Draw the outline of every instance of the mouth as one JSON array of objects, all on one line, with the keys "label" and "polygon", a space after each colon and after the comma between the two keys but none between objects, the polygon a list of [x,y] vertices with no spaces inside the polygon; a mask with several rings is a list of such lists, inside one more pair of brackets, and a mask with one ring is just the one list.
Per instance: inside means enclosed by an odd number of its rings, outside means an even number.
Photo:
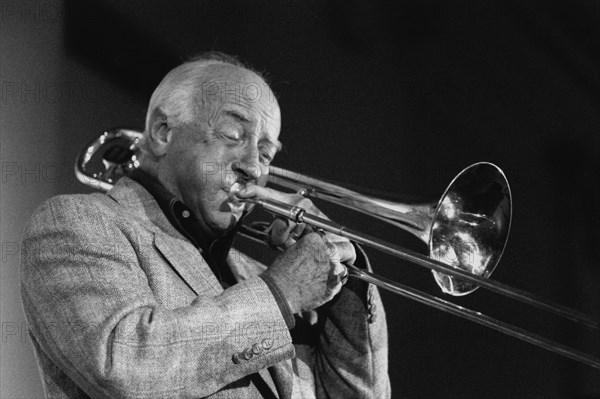
[{"label": "mouth", "polygon": [[226,202],[230,209],[233,214],[241,214],[245,207],[246,203],[240,200],[235,194],[243,188],[241,184],[236,182],[227,189],[226,191],[228,195],[228,199]]},{"label": "mouth", "polygon": [[238,200],[228,200],[227,203],[230,209],[233,214],[241,214],[243,211],[245,207],[245,203]]}]

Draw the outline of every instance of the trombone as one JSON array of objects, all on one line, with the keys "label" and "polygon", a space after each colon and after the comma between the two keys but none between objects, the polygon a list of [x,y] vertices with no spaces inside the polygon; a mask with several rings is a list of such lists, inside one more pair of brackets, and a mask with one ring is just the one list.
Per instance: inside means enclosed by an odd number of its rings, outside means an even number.
[{"label": "trombone", "polygon": [[[455,296],[467,295],[480,287],[591,328],[600,329],[600,322],[581,312],[543,299],[520,289],[489,279],[500,259],[505,247],[510,229],[512,205],[510,187],[503,172],[495,164],[480,162],[466,168],[455,177],[437,202],[420,204],[400,203],[372,197],[320,180],[273,166],[269,167],[268,182],[280,187],[294,190],[308,197],[319,199],[371,216],[409,232],[427,244],[429,248],[429,257],[306,212],[304,209],[267,198],[257,198],[249,201],[275,215],[347,238],[355,243],[364,245],[431,270],[436,282],[443,292]],[[347,265],[350,277],[359,279],[418,302],[471,321],[600,370],[600,359],[581,351],[510,324],[351,265]],[[99,137],[91,141],[78,156],[75,165],[75,174],[79,181],[98,190],[107,191],[122,177],[139,166],[139,143],[144,134],[134,130],[114,129],[105,132]],[[267,235],[264,221],[241,226],[240,233],[246,237],[265,244]]]}]

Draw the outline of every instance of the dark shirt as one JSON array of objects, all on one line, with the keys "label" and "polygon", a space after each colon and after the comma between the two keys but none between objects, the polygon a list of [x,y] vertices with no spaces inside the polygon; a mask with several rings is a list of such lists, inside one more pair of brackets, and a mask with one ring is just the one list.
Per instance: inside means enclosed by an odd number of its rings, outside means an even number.
[{"label": "dark shirt", "polygon": [[[155,178],[141,169],[136,169],[127,176],[142,185],[153,197],[171,224],[184,236],[199,249],[203,257],[223,287],[225,289],[237,283],[235,278],[227,261],[227,256],[233,244],[238,228],[234,228],[223,237],[215,238],[206,237],[197,219],[189,207],[179,200],[171,193]],[[288,303],[280,289],[271,278],[263,274],[259,276],[267,285],[271,291],[278,305],[287,325],[288,329],[292,329],[296,323]]]}]

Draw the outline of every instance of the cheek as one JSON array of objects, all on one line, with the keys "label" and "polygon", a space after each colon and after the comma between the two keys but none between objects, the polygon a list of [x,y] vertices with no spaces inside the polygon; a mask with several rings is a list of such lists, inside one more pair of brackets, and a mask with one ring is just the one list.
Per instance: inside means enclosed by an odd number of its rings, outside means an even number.
[{"label": "cheek", "polygon": [[193,144],[186,146],[182,143],[171,155],[171,161],[175,163],[180,180],[192,185],[206,185],[218,172],[218,163],[213,155],[207,146],[203,144]]},{"label": "cheek", "polygon": [[232,161],[223,157],[216,157],[211,159],[203,158],[196,161],[193,168],[196,180],[203,186],[208,190],[221,190],[236,181],[236,176],[231,167]]},{"label": "cheek", "polygon": [[189,202],[193,202],[199,206],[203,206],[217,202],[222,203],[227,197],[223,189],[236,181],[237,177],[231,167],[237,158],[236,151],[214,142],[205,141],[186,147],[182,145],[171,154],[171,161],[175,163],[178,171],[178,184]]}]

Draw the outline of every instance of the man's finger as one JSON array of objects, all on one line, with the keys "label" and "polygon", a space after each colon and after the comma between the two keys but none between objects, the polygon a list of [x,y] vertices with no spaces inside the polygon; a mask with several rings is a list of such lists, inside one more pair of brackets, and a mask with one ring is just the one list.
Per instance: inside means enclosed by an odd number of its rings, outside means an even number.
[{"label": "man's finger", "polygon": [[339,276],[339,275],[331,273],[330,277],[328,282],[327,295],[330,300],[332,298],[340,292],[343,285]]},{"label": "man's finger", "polygon": [[329,247],[332,252],[329,254],[331,261],[337,261],[343,263],[353,264],[356,259],[356,254],[355,249],[352,243],[348,241],[344,240],[344,241],[333,242],[329,242]]},{"label": "man's finger", "polygon": [[306,229],[307,225],[304,223],[297,223],[290,232],[289,235],[290,238],[296,241],[303,235]]},{"label": "man's finger", "polygon": [[270,244],[277,246],[283,245],[286,247],[292,245],[301,237],[304,232],[306,225],[305,223],[294,223],[287,219],[278,217],[272,222],[270,230]]},{"label": "man's finger", "polygon": [[245,188],[236,193],[237,196],[241,198],[253,198],[257,197],[271,199],[286,203],[289,203],[291,198],[291,194],[281,192],[268,187],[264,187],[254,184],[248,184]]}]

